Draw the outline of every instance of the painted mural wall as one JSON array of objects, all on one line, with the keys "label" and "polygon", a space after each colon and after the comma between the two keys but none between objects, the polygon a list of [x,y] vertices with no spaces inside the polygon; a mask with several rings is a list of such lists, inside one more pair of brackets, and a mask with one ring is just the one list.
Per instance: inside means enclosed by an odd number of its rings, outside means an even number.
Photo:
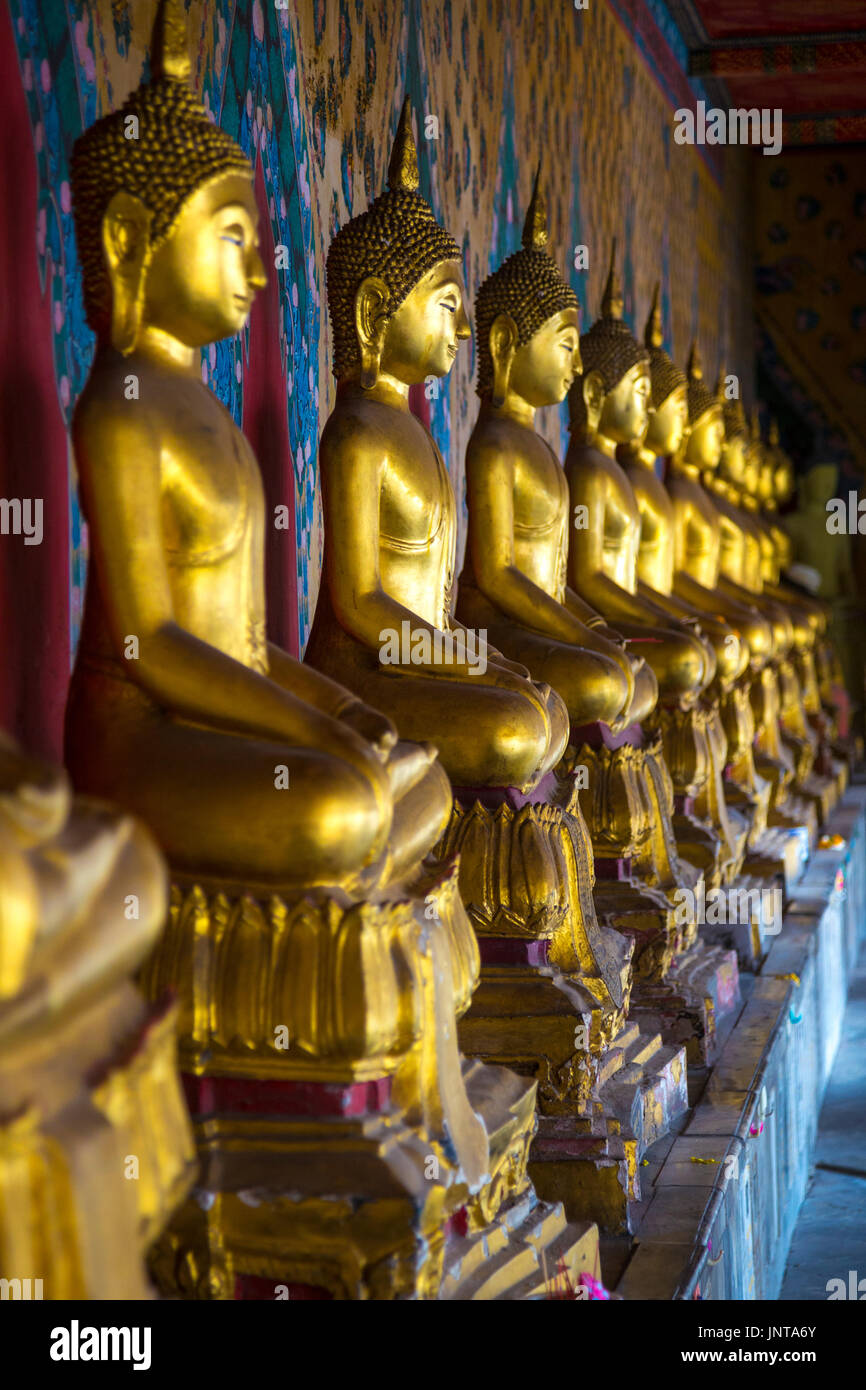
[{"label": "painted mural wall", "polygon": [[[413,97],[423,191],[462,247],[470,299],[493,264],[516,248],[536,163],[542,159],[553,251],[570,274],[588,325],[598,307],[613,236],[618,239],[627,317],[641,331],[655,280],[661,278],[669,347],[682,362],[696,333],[710,373],[722,358],[741,378],[747,403],[752,393],[750,154],[745,151],[690,148],[673,143],[673,110],[699,97],[701,86],[684,78],[685,55],[662,0],[549,0],[189,0],[194,80],[214,118],[234,134],[258,169],[259,194],[267,214],[266,247],[274,251],[268,371],[290,454],[277,491],[294,510],[289,585],[297,644],[303,648],[316,604],[323,534],[317,480],[317,441],[334,398],[323,270],[333,230],[382,189],[393,130],[405,92]],[[84,319],[69,196],[69,160],[73,141],[84,126],[120,103],[145,74],[156,0],[8,0],[19,73],[29,115],[38,186],[32,240],[41,278],[44,311],[32,329],[51,336],[57,403],[66,423],[88,371],[93,341]],[[475,415],[474,354],[467,344],[429,413],[462,506],[462,456]],[[254,317],[252,331],[205,351],[201,373],[242,423],[251,370],[250,339],[265,332]],[[56,469],[70,471],[70,646],[75,645],[86,566],[87,540],[75,497],[74,462],[58,456]],[[565,409],[548,412],[542,426],[554,447],[565,449]],[[587,247],[588,270],[575,268],[577,246]]]}]

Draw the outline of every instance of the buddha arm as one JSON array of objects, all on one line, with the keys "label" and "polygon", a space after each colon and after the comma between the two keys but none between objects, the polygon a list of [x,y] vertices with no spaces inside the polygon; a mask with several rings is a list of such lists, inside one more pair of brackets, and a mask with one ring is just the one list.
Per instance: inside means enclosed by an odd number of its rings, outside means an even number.
[{"label": "buddha arm", "polygon": [[729,597],[739,602],[754,604],[760,601],[761,594],[750,590],[720,572],[719,579],[719,590]]},{"label": "buddha arm", "polygon": [[581,622],[565,607],[523,573],[514,562],[514,458],[500,449],[488,447],[475,440],[467,458],[468,505],[473,521],[471,532],[471,558],[476,584],[488,599],[518,623],[566,643],[581,644],[587,634]]},{"label": "buddha arm", "polygon": [[330,752],[379,779],[375,756],[353,732],[262,675],[181,627],[175,620],[161,528],[160,444],[137,413],[133,414],[124,402],[114,408],[101,400],[75,414],[74,433],[84,508],[91,530],[92,553],[109,634],[116,655],[122,661],[130,634],[138,637],[138,658],[126,663],[129,678],[165,709],[216,727]]},{"label": "buddha arm", "polygon": [[384,760],[397,742],[397,731],[387,716],[369,707],[353,693],[312,667],[305,664],[275,645],[268,643],[268,664],[270,677],[282,688],[297,696],[321,712],[351,727],[375,748],[380,759]]},{"label": "buddha arm", "polygon": [[728,596],[706,588],[683,571],[676,571],[674,577],[674,586],[675,592],[722,623],[728,624],[731,620],[746,619],[754,620],[757,615],[751,605],[733,599]]},{"label": "buddha arm", "polygon": [[[327,551],[327,576],[334,613],[341,625],[369,648],[379,652],[388,631],[400,633],[402,623],[407,622],[413,634],[426,631],[432,635],[441,630],[405,606],[383,588],[379,567],[380,495],[386,458],[380,436],[366,437],[355,420],[340,439],[340,447],[336,450],[324,433],[322,443],[322,481],[329,545]],[[434,662],[409,665],[390,664],[387,669],[394,673],[457,680],[478,681],[470,661]],[[494,664],[489,669],[488,683],[510,685],[518,678]]]},{"label": "buddha arm", "polygon": [[[615,626],[617,621],[633,624],[647,624],[654,627],[664,626],[669,620],[664,612],[638,594],[630,592],[609,578],[603,568],[604,546],[603,525],[596,524],[576,533],[569,548],[568,571],[571,585]],[[608,480],[604,471],[588,467],[578,470],[568,469],[571,515],[578,506],[585,506],[590,518],[603,518],[606,509]]]},{"label": "buddha arm", "polygon": [[668,616],[680,622],[690,626],[699,625],[699,620],[692,605],[674,593],[665,594],[638,580],[638,592],[664,611]]}]

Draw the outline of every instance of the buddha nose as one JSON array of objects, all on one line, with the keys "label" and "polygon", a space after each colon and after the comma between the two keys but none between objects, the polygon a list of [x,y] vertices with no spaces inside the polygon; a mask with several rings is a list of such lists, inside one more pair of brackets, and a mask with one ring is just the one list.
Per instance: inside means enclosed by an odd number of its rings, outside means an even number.
[{"label": "buddha nose", "polygon": [[267,286],[267,276],[259,251],[253,248],[249,260],[247,271],[248,284],[255,290],[261,290]]},{"label": "buddha nose", "polygon": [[471,328],[462,302],[457,315],[456,330],[456,335],[459,340],[467,339],[471,337]]},{"label": "buddha nose", "polygon": [[572,368],[575,376],[581,375],[583,371],[583,365],[579,343],[575,347],[572,357]]}]

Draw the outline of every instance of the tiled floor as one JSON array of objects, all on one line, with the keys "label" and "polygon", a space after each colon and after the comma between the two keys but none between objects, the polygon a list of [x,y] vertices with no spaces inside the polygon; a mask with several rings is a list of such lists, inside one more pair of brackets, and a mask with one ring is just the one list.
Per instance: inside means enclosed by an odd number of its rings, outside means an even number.
[{"label": "tiled floor", "polygon": [[794,1232],[781,1298],[799,1300],[827,1300],[834,1288],[831,1281],[842,1280],[847,1290],[863,1281],[858,1296],[866,1301],[866,950],[852,978],[840,1045],[821,1112],[813,1177]]}]

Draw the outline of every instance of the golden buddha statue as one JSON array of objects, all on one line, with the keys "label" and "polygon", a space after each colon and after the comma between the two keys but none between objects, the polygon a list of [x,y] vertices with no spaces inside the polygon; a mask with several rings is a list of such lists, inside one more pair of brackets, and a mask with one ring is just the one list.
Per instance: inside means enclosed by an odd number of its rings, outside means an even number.
[{"label": "golden buddha statue", "polygon": [[403,737],[433,740],[453,784],[464,787],[514,787],[527,792],[556,764],[566,744],[568,715],[558,695],[527,680],[526,671],[488,645],[474,661],[472,638],[452,616],[457,511],[448,472],[433,439],[409,410],[409,387],[431,377],[448,375],[461,341],[471,336],[465,312],[459,249],[418,193],[417,159],[406,105],[389,164],[389,187],[369,209],[339,230],[328,253],[327,278],[338,394],[320,443],[325,535],[323,582],[305,661],[340,680],[395,720]]},{"label": "golden buddha statue", "polygon": [[[265,274],[259,255],[252,166],[191,92],[183,4],[167,0],[160,7],[151,80],[75,142],[72,167],[73,201],[87,310],[98,340],[94,365],[74,416],[73,436],[92,549],[83,628],[67,709],[66,750],[76,784],[139,811],[166,852],[173,878],[170,922],[142,977],[149,995],[178,991],[181,1059],[202,1163],[202,1200],[187,1202],[153,1257],[160,1287],[201,1297],[255,1297],[263,1279],[317,1287],[337,1297],[439,1297],[452,1288],[449,1222],[458,1216],[472,1243],[484,1240],[504,1203],[521,1196],[530,1226],[539,1210],[525,1170],[534,1119],[535,1084],[460,1057],[454,1013],[466,1011],[478,976],[478,947],[456,890],[457,868],[429,856],[451,813],[450,785],[430,746],[399,743],[392,723],[340,685],[265,640],[264,497],[256,460],[239,429],[200,379],[199,350],[242,327]],[[560,1209],[549,1209],[550,1233],[572,1267],[580,1251]],[[499,1288],[525,1276],[525,1231],[518,1228]],[[527,722],[547,749],[544,697],[532,689]],[[249,1188],[269,1194],[253,1206],[244,1199]],[[543,1284],[540,1254],[528,1273]],[[134,116],[138,140],[124,138]]]},{"label": "golden buddha statue", "polygon": [[[580,339],[585,375],[569,392],[571,440],[564,466],[576,525],[570,531],[568,575],[571,584],[585,602],[595,607],[652,669],[658,694],[632,702],[629,714],[632,725],[649,720],[648,729],[659,735],[658,746],[643,755],[650,777],[643,781],[657,785],[659,793],[647,803],[658,850],[656,857],[657,882],[668,892],[678,892],[682,878],[671,816],[673,808],[666,807],[668,771],[655,753],[677,744],[675,767],[681,776],[685,764],[688,792],[705,779],[709,756],[705,729],[694,712],[698,697],[715,672],[715,658],[693,615],[672,616],[639,586],[636,570],[642,520],[632,486],[616,455],[618,446],[635,446],[644,439],[649,422],[651,386],[648,351],[634,339],[622,319],[622,298],[616,277],[614,248],[599,321]],[[716,862],[718,842],[714,837],[710,861]]]},{"label": "golden buddha statue", "polygon": [[600,721],[617,731],[624,727],[634,695],[635,674],[645,663],[626,654],[624,643],[566,583],[569,520],[568,490],[558,458],[533,427],[536,409],[563,401],[580,367],[577,299],[548,253],[545,210],[537,175],[524,229],[522,247],[482,284],[476,302],[480,412],[467,449],[466,476],[468,514],[467,559],[459,584],[458,619],[467,626],[485,629],[498,648],[557,690],[566,703],[572,728]]},{"label": "golden buddha statue", "polygon": [[[616,457],[617,445],[634,445],[645,437],[649,422],[651,386],[648,351],[633,338],[622,318],[623,301],[616,276],[614,247],[600,317],[580,341],[585,373],[569,394],[572,439],[565,464],[573,508],[583,508],[589,524],[573,528],[569,554],[569,578],[584,600],[596,607],[623,637],[636,644],[657,677],[659,700],[694,699],[713,674],[711,661],[700,635],[700,624],[690,615],[673,616],[639,590],[636,573],[641,519],[632,488]],[[632,717],[641,718],[650,711],[645,709]]]},{"label": "golden buddha statue", "polygon": [[[697,623],[710,654],[715,679],[704,688],[702,702],[706,722],[710,764],[703,781],[693,788],[691,799],[696,816],[709,821],[726,851],[723,874],[729,879],[739,870],[744,849],[742,828],[731,818],[723,787],[723,775],[729,752],[733,761],[737,753],[729,747],[721,707],[748,664],[748,648],[728,621],[715,614],[704,612],[674,592],[675,564],[675,524],[673,503],[656,469],[656,459],[669,459],[682,448],[688,431],[687,378],[663,348],[663,328],[657,283],[645,331],[645,344],[649,354],[652,408],[645,438],[617,451],[632,486],[640,514],[641,524],[637,563],[638,589],[672,616]],[[688,831],[681,818],[680,845]],[[689,828],[693,840],[699,829],[693,822]],[[674,786],[683,779],[674,772]],[[703,863],[711,866],[705,848]]]},{"label": "golden buddha statue", "polygon": [[[535,427],[536,411],[563,401],[580,366],[577,299],[549,253],[546,214],[538,170],[519,248],[481,284],[476,300],[479,414],[467,448],[466,481],[469,525],[465,566],[460,578],[457,616],[468,627],[481,628],[508,657],[526,664],[534,679],[549,682],[566,701],[574,744],[586,728],[599,722],[618,733],[625,725],[644,660],[626,655],[624,643],[566,583],[570,512],[568,490],[559,460]],[[589,1133],[606,1143],[593,1148],[591,1162],[611,1153],[608,1132],[613,1115],[606,1097],[622,1080],[633,1024],[607,1023],[612,1005],[603,1000],[590,1044],[598,1074],[608,1076],[607,1089],[576,1109],[576,1151],[567,1153],[568,1130],[561,1115],[544,1106],[529,1168],[541,1193],[588,1190],[587,1180],[579,1175]],[[642,1033],[642,1077],[629,1073],[629,1085],[660,1099],[667,1051]],[[599,926],[592,896],[583,898],[583,932],[592,944],[608,938],[614,959],[623,953],[610,929]],[[588,869],[592,874],[592,850],[576,797],[569,804],[573,838],[584,843]],[[604,885],[596,885],[597,901],[604,913],[607,895]],[[636,969],[645,974],[649,958],[641,951]],[[648,1138],[646,1131],[634,1152],[639,1157]],[[609,1211],[610,1189],[598,1195]]]},{"label": "golden buddha statue", "polygon": [[158,937],[166,912],[166,874],[154,843],[142,826],[96,802],[72,798],[65,774],[24,755],[5,734],[0,734],[0,1189],[0,1275],[30,1285],[29,1297],[52,1299],[138,1299],[151,1297],[143,1259],[194,1181],[194,1146],[176,1068],[174,1008],[146,1004],[129,979]]},{"label": "golden buddha statue", "polygon": [[[725,437],[722,403],[705,381],[697,345],[693,343],[689,358],[687,393],[690,429],[684,446],[672,457],[666,485],[674,506],[675,538],[675,592],[701,609],[729,620],[748,648],[752,706],[758,741],[757,769],[760,776],[771,781],[773,810],[778,810],[794,771],[779,740],[777,715],[771,702],[776,680],[768,665],[775,649],[774,629],[754,604],[732,597],[720,584],[721,523],[715,499],[700,481],[718,469]],[[729,706],[726,727],[730,743],[741,744],[749,722],[740,695],[740,706]]]},{"label": "golden buddha statue", "polygon": [[[722,839],[710,823],[697,820],[690,801],[706,782],[714,762],[702,693],[715,674],[716,656],[694,615],[674,616],[640,588],[636,570],[642,520],[632,486],[617,457],[617,450],[642,444],[650,416],[649,352],[633,338],[622,319],[622,298],[616,279],[614,254],[604,294],[602,317],[580,341],[585,376],[569,392],[572,439],[564,465],[576,525],[570,531],[568,577],[570,585],[626,639],[631,650],[642,654],[656,679],[657,697],[640,707],[636,698],[630,712],[633,724],[614,742],[600,725],[573,754],[588,769],[592,795],[587,815],[603,892],[595,892],[600,917],[638,939],[633,1016],[645,1027],[658,1026],[666,1037],[674,1014],[688,1031],[689,1058],[704,1063],[713,1054],[716,1000],[725,1008],[737,995],[736,957],[730,951],[717,954],[698,940],[698,914],[682,911],[683,903],[695,902],[703,878],[716,887],[724,864]],[[673,924],[664,922],[664,903],[677,906]],[[679,956],[688,951],[690,965],[678,976]],[[684,983],[701,975],[700,989]]]},{"label": "golden buddha statue", "polygon": [[754,591],[761,593],[762,606],[772,614],[774,623],[785,621],[787,641],[780,643],[776,667],[779,691],[779,716],[781,735],[794,760],[796,792],[814,804],[820,824],[825,822],[840,793],[824,723],[814,657],[820,619],[793,595],[779,588],[781,569],[777,538],[766,510],[774,501],[775,460],[763,444],[757,409],[752,414],[740,499],[755,537],[752,564],[746,577]]},{"label": "golden buddha statue", "polygon": [[[845,683],[839,655],[830,636],[831,609],[827,601],[794,588],[782,578],[794,561],[794,544],[786,525],[780,521],[779,509],[789,501],[794,492],[794,471],[792,461],[780,444],[778,423],[771,420],[767,452],[770,460],[768,488],[763,510],[775,547],[775,582],[764,581],[771,595],[794,604],[805,612],[814,633],[813,650],[820,704],[828,723],[830,737],[834,740],[837,760],[847,768],[851,753],[847,743],[848,702],[844,690]],[[845,721],[845,736],[841,736],[840,724]],[[842,771],[842,781],[846,783],[847,771]]]}]

